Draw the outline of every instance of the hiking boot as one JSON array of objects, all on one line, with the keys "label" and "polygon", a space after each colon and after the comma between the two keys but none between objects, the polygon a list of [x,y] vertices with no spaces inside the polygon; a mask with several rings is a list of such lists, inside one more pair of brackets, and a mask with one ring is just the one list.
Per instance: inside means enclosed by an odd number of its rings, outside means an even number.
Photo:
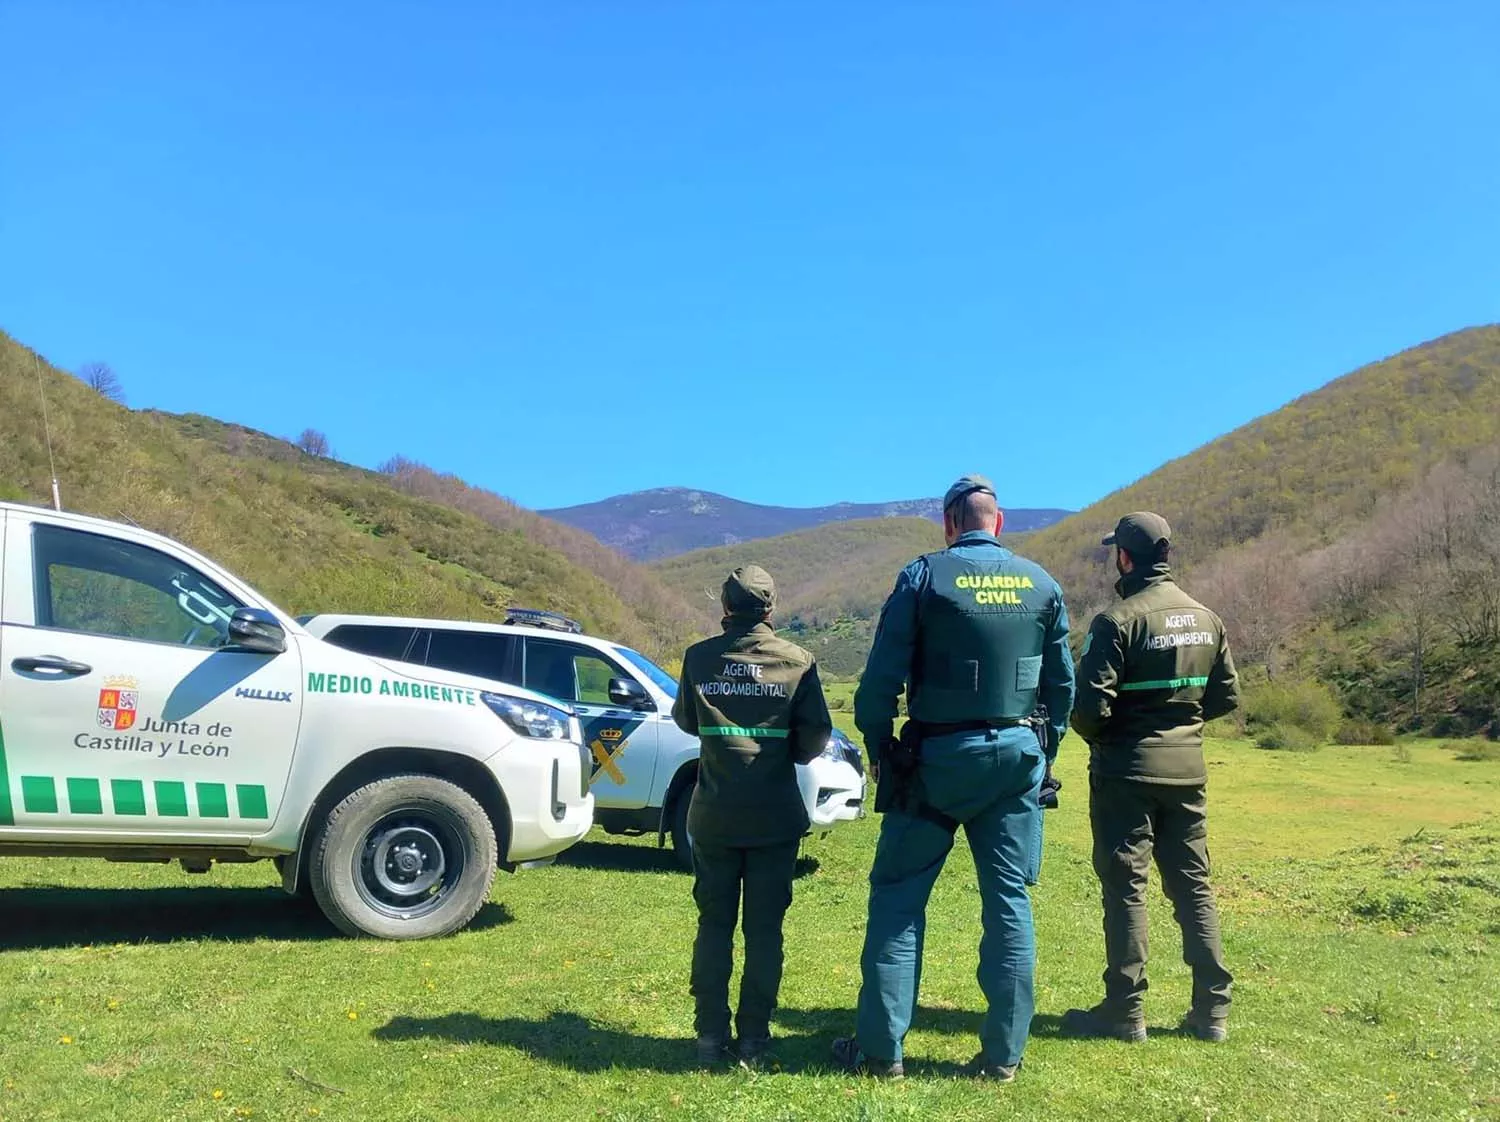
[{"label": "hiking boot", "polygon": [[772,1065],[774,1061],[771,1051],[771,1038],[767,1035],[747,1038],[741,1037],[738,1043],[739,1066],[751,1070],[758,1070]]},{"label": "hiking boot", "polygon": [[985,1079],[1000,1083],[1012,1082],[1020,1065],[1019,1061],[1014,1065],[1005,1065],[988,1062],[981,1050],[964,1068],[965,1074],[975,1078]]},{"label": "hiking boot", "polygon": [[835,1040],[832,1051],[835,1062],[845,1071],[851,1074],[868,1075],[881,1078],[898,1079],[904,1078],[904,1068],[901,1061],[884,1061],[868,1056],[861,1051],[855,1038],[847,1037]]},{"label": "hiking boot", "polygon": [[698,1064],[705,1067],[718,1066],[725,1063],[731,1058],[726,1038],[715,1034],[705,1034],[697,1037],[696,1046]]},{"label": "hiking boot", "polygon": [[1144,1043],[1148,1037],[1143,1013],[1137,1013],[1121,1017],[1101,1003],[1089,1009],[1068,1009],[1063,1017],[1059,1031],[1066,1036],[1115,1039],[1131,1043]]},{"label": "hiking boot", "polygon": [[1184,1016],[1180,1028],[1201,1040],[1212,1043],[1221,1043],[1227,1041],[1227,1015],[1215,1015],[1191,1011]]}]

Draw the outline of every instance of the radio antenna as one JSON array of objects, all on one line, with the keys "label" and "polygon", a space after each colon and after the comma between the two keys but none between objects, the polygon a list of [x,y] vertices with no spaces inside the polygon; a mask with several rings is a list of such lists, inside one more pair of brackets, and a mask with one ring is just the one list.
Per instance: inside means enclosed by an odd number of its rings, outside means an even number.
[{"label": "radio antenna", "polygon": [[33,350],[33,360],[42,407],[45,437],[49,460],[53,505],[55,510],[61,512],[60,490],[55,466],[45,392],[37,354]]}]

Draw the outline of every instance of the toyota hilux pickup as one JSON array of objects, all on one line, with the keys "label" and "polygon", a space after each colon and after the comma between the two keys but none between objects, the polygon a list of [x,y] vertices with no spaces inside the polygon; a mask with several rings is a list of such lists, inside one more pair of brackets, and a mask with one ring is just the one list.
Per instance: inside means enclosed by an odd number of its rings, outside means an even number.
[{"label": "toyota hilux pickup", "polygon": [[93,856],[119,861],[179,861],[185,870],[204,873],[215,863],[274,859],[288,893],[310,892],[331,922],[346,933],[400,939],[445,935],[468,924],[488,896],[497,869],[546,862],[587,833],[593,822],[592,757],[572,708],[528,690],[432,668],[385,662],[320,640],[224,569],[177,542],[131,525],[0,502],[0,856]]},{"label": "toyota hilux pickup", "polygon": [[[649,658],[627,645],[584,633],[576,622],[553,612],[511,608],[504,623],[328,614],[307,617],[302,621],[311,633],[354,651],[428,668],[439,667],[531,690],[573,707],[583,725],[583,740],[591,755],[591,785],[596,801],[596,821],[608,834],[655,834],[660,845],[669,835],[679,863],[691,868],[691,841],[687,829],[687,810],[697,774],[699,739],[678,729],[670,716],[678,682]],[[823,833],[861,816],[866,787],[860,751],[836,729],[823,754],[796,770],[812,833]]]}]

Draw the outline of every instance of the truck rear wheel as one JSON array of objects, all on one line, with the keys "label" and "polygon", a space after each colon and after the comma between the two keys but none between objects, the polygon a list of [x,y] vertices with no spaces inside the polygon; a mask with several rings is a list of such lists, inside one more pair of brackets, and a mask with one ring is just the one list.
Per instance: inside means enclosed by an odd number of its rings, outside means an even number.
[{"label": "truck rear wheel", "polygon": [[486,900],[496,872],[497,859],[494,827],[482,806],[463,789],[446,780],[424,775],[402,775],[379,779],[357,789],[341,801],[318,827],[309,856],[308,878],[314,898],[329,920],[345,934],[393,939],[417,939],[447,935],[466,926]]}]

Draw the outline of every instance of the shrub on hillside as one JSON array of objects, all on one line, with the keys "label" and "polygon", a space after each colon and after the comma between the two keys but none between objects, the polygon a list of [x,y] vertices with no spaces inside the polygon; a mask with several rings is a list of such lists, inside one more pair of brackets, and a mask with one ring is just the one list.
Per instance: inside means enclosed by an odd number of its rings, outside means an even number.
[{"label": "shrub on hillside", "polygon": [[1395,742],[1395,734],[1393,730],[1377,722],[1361,718],[1347,718],[1338,725],[1333,738],[1336,744],[1351,746],[1392,746]]},{"label": "shrub on hillside", "polygon": [[1500,762],[1500,742],[1482,740],[1477,738],[1463,742],[1444,744],[1445,749],[1456,749],[1456,760],[1469,762]]},{"label": "shrub on hillside", "polygon": [[1286,740],[1285,748],[1308,742],[1312,748],[1325,743],[1331,739],[1342,718],[1341,707],[1330,689],[1319,682],[1272,680],[1247,689],[1244,707],[1247,724],[1262,747],[1272,747],[1262,740]]},{"label": "shrub on hillside", "polygon": [[1306,752],[1314,751],[1326,741],[1326,737],[1319,737],[1305,729],[1291,723],[1276,723],[1262,728],[1256,733],[1254,743],[1262,749]]}]

